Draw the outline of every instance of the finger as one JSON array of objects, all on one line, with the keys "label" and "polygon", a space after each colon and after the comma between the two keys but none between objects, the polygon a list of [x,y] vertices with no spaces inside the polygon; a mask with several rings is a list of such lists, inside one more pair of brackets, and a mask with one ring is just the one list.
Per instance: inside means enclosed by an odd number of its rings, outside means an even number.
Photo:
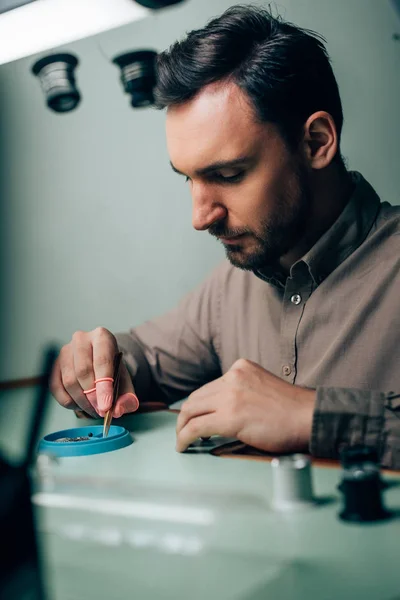
[{"label": "finger", "polygon": [[80,408],[95,418],[98,416],[93,405],[85,395],[80,385],[77,380],[74,368],[74,364],[71,344],[63,347],[60,353],[61,381],[64,389],[78,406]]},{"label": "finger", "polygon": [[179,453],[185,451],[189,445],[201,437],[210,437],[214,435],[223,435],[219,425],[216,413],[210,413],[212,414],[202,415],[191,419],[181,431],[177,434],[176,449]]},{"label": "finger", "polygon": [[96,387],[95,387],[90,390],[84,391],[84,395],[85,399],[88,403],[89,407],[90,405],[89,414],[90,414],[96,418],[102,417],[101,411],[98,409],[97,402],[97,398]]},{"label": "finger", "polygon": [[61,370],[59,360],[58,358],[54,366],[51,377],[50,384],[50,389],[57,402],[64,408],[74,410],[79,409],[78,405],[74,401],[73,399],[64,388],[61,377]]},{"label": "finger", "polygon": [[226,382],[224,378],[223,380],[224,375],[202,386],[192,393],[188,398],[202,398],[209,395],[214,394],[222,390],[226,386]]},{"label": "finger", "polygon": [[[90,402],[86,398],[82,391],[78,392],[74,386],[69,384],[69,379],[66,383],[63,378],[63,372],[60,370],[59,372],[54,374],[54,378],[52,386],[56,399],[63,407],[75,410],[80,409],[84,411],[94,418],[98,418],[97,414]],[[74,391],[73,390],[73,396],[71,392],[72,387]]]},{"label": "finger", "polygon": [[[122,360],[120,370],[121,368],[119,388],[119,396],[115,406],[113,416],[117,418],[121,417],[123,414],[135,412],[139,407],[139,401],[136,395],[131,378],[124,362]],[[100,382],[96,384],[96,390],[103,388],[103,393],[108,396],[111,385],[111,396],[112,394],[112,382]],[[104,417],[108,409],[102,409],[99,407],[99,414]],[[99,390],[96,394],[99,395]],[[108,406],[111,407],[111,402]]]},{"label": "finger", "polygon": [[[114,359],[118,349],[117,343],[115,337],[107,330],[103,328],[98,328],[92,332],[93,362],[94,375],[95,381],[104,378],[113,378]],[[96,392],[97,410],[100,415],[104,415],[112,406],[113,390],[113,383],[110,379],[109,381],[102,381],[96,384]]]},{"label": "finger", "polygon": [[[84,394],[78,383],[76,386],[65,383],[62,376],[63,385],[67,392],[71,397],[77,406],[77,408],[82,410],[92,417],[95,418],[99,418],[99,416],[94,405],[96,404],[95,399],[91,398]],[[73,390],[73,393],[70,391]]]},{"label": "finger", "polygon": [[183,403],[177,420],[176,429],[177,435],[185,427],[190,420],[197,417],[215,412],[218,405],[218,396],[214,393],[212,396],[202,397],[191,395],[188,400]]},{"label": "finger", "polygon": [[121,364],[121,370],[119,391],[119,395],[114,412],[114,417],[118,418],[127,413],[134,413],[139,407],[139,401],[136,395],[132,380],[126,366],[123,361]]},{"label": "finger", "polygon": [[[93,394],[96,399],[97,411],[100,416],[104,416],[112,406],[113,394],[113,380],[103,381],[96,381],[95,387],[95,391]],[[88,394],[89,399],[92,394]]]},{"label": "finger", "polygon": [[[74,333],[71,344],[75,374],[78,382],[82,390],[87,390],[95,388],[95,377],[93,365],[93,349],[91,340],[89,334],[85,332],[78,331]],[[97,406],[95,403],[94,407],[96,410]]]}]

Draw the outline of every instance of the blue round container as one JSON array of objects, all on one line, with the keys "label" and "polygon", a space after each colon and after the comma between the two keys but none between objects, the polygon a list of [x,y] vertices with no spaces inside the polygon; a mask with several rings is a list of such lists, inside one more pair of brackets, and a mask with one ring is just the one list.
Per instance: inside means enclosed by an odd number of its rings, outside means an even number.
[{"label": "blue round container", "polygon": [[[111,425],[107,438],[103,438],[103,426],[82,427],[63,430],[53,433],[47,435],[40,441],[38,451],[41,453],[50,453],[56,456],[64,457],[89,455],[113,451],[128,446],[133,443],[130,433],[123,427]],[[89,437],[89,440],[57,442],[59,438],[66,438]]]}]

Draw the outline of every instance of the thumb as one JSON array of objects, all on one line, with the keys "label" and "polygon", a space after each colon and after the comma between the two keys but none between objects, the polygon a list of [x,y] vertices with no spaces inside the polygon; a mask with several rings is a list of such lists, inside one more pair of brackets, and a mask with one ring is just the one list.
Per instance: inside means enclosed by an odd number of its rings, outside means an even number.
[{"label": "thumb", "polygon": [[[139,401],[136,395],[131,378],[124,363],[122,361],[120,368],[121,369],[119,387],[119,395],[114,410],[113,416],[117,418],[126,413],[135,412],[139,406]],[[113,387],[113,383],[110,381],[102,381],[97,383],[96,388],[98,407],[98,412],[102,417],[112,407]]]}]

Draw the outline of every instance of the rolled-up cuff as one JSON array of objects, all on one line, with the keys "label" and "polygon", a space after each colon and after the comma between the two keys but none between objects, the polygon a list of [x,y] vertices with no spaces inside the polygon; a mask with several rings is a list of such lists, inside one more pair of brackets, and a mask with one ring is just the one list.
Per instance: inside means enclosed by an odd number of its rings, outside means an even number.
[{"label": "rolled-up cuff", "polygon": [[373,447],[377,450],[379,458],[383,453],[383,438],[384,415],[386,395],[380,391],[339,388],[319,387],[317,391],[310,443],[310,453],[316,457],[333,458],[338,458],[341,450],[346,447],[361,444]]}]

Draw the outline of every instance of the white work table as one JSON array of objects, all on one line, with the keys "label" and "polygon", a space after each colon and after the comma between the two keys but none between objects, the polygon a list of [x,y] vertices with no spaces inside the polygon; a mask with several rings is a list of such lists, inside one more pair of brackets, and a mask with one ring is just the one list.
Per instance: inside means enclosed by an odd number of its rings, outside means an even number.
[{"label": "white work table", "polygon": [[[264,461],[193,454],[178,454],[175,450],[175,414],[170,411],[135,415],[115,422],[132,430],[133,444],[123,449],[98,455],[62,458],[48,467],[48,473],[34,497],[49,590],[49,600],[135,599],[140,600],[296,600],[394,600],[400,597],[400,575],[398,564],[400,553],[400,519],[365,525],[347,524],[337,518],[341,503],[338,489],[339,468],[313,467],[314,491],[319,502],[314,507],[290,513],[274,511],[271,506],[271,464]],[[44,433],[89,424],[53,403]],[[386,506],[400,512],[400,477],[392,475],[392,485],[385,493]]]}]

